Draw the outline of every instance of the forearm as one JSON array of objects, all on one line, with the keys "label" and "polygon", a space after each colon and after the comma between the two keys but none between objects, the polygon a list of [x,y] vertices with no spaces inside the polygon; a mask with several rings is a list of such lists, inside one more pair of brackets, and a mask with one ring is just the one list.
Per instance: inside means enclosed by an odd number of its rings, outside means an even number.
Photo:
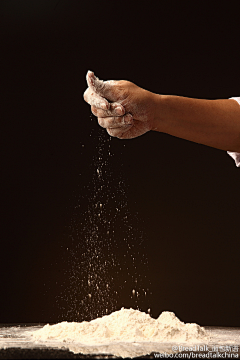
[{"label": "forearm", "polygon": [[158,95],[154,94],[154,115],[152,123],[152,130],[163,132],[181,138],[220,149],[236,152],[240,152],[240,106],[234,99],[214,100],[207,100],[190,98],[177,96],[163,95]]}]

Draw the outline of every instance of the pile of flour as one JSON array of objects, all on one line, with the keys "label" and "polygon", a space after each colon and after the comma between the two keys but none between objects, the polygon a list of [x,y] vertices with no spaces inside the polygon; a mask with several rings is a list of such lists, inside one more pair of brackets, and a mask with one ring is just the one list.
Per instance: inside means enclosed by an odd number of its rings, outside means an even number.
[{"label": "pile of flour", "polygon": [[76,342],[89,345],[93,344],[97,345],[112,342],[184,342],[188,341],[195,342],[206,340],[207,336],[205,330],[197,324],[191,323],[183,323],[177,318],[173,312],[164,311],[157,319],[151,318],[149,314],[137,310],[121,308],[123,309],[93,320],[89,322],[84,321],[80,323],[72,322],[62,322],[55,325],[47,325],[33,333],[33,339],[42,341],[53,340],[68,342]]}]

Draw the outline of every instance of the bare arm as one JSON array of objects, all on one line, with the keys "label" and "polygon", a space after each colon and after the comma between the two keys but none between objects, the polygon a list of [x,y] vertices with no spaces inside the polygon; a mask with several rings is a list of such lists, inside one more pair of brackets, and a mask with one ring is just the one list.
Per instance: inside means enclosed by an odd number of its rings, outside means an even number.
[{"label": "bare arm", "polygon": [[84,98],[92,107],[92,113],[98,117],[99,124],[106,129],[111,136],[115,136],[122,139],[127,139],[139,136],[151,130],[163,132],[174,136],[227,151],[240,152],[240,106],[234,99],[214,100],[207,100],[168,95],[158,95],[143,89],[132,83],[127,81],[116,81],[104,82],[97,79],[92,72],[88,72],[87,79],[89,87],[84,94]]},{"label": "bare arm", "polygon": [[220,149],[229,151],[240,152],[240,106],[234,99],[212,100],[195,99],[185,97],[162,95],[157,95],[156,102],[156,112],[153,123],[152,130],[160,131],[188,140]]}]

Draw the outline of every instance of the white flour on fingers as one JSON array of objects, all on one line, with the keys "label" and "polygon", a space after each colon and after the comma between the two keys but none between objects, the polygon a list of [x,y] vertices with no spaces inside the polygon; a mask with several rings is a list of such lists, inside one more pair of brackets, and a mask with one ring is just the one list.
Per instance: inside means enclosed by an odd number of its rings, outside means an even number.
[{"label": "white flour on fingers", "polygon": [[92,106],[94,106],[101,109],[106,110],[110,108],[110,105],[106,99],[97,94],[94,90],[89,87],[85,92],[84,94],[84,98],[86,102]]}]

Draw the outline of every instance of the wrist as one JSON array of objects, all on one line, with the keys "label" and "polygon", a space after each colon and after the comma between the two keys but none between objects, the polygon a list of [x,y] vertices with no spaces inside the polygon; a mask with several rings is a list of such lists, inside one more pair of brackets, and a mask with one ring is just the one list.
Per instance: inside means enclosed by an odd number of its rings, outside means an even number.
[{"label": "wrist", "polygon": [[164,132],[165,125],[164,122],[164,115],[163,117],[164,110],[163,112],[164,106],[164,101],[165,95],[161,95],[152,93],[152,111],[151,122],[150,126],[152,131],[155,131]]}]

